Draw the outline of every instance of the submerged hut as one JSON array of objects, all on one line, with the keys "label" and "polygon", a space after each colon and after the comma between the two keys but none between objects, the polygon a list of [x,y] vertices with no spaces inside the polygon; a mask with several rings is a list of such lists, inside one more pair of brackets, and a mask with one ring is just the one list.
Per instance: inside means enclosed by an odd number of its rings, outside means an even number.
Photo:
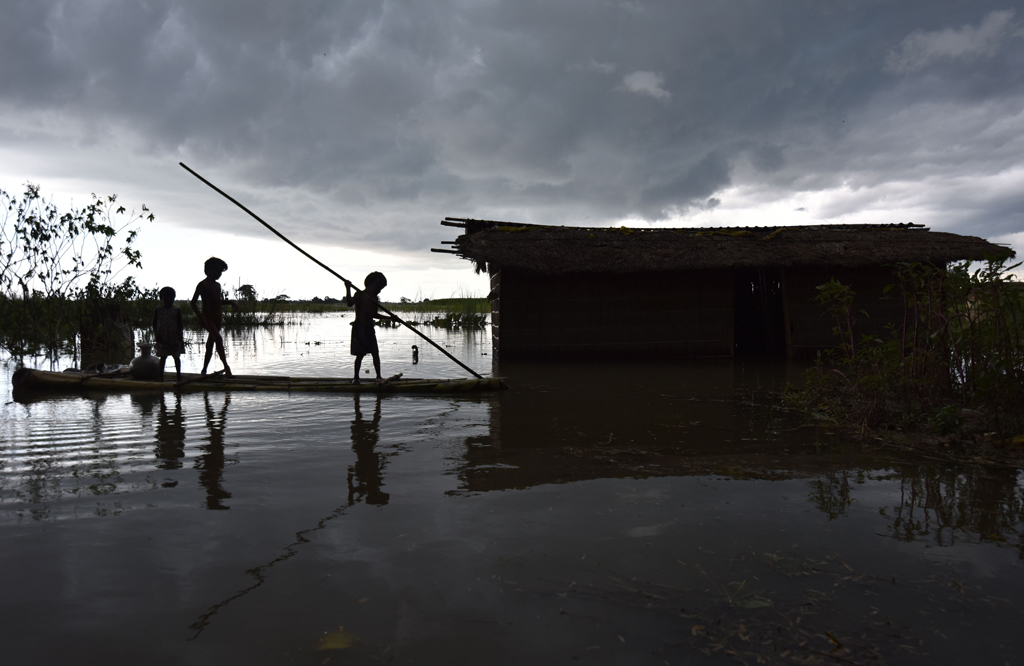
[{"label": "submerged hut", "polygon": [[855,332],[883,335],[887,324],[903,322],[903,304],[885,295],[884,288],[894,282],[893,263],[920,262],[943,266],[950,262],[1014,256],[1009,248],[975,237],[932,231],[918,224],[653,229],[556,227],[448,217],[441,224],[465,230],[445,251],[469,260],[490,275],[494,357],[505,359],[553,357],[642,356],[706,357],[779,355],[812,358],[818,350],[835,346],[834,323],[814,300],[818,286],[834,278],[855,290],[854,310],[861,312]]}]

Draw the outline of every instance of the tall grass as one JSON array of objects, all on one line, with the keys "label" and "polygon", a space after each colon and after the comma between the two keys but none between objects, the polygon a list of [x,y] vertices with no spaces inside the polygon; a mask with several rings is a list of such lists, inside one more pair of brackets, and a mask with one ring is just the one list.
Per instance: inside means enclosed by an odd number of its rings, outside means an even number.
[{"label": "tall grass", "polygon": [[[489,301],[484,298],[464,297],[433,300],[424,302],[389,304],[385,307],[395,312],[410,313],[414,316],[403,317],[410,325],[435,327],[452,331],[463,330],[482,330],[486,328],[490,309]],[[390,325],[384,322],[385,327]]]},{"label": "tall grass", "polygon": [[487,298],[461,297],[430,300],[414,302],[385,303],[387,308],[396,312],[415,312],[422,313],[447,312],[466,314],[488,314],[490,310],[490,304]]}]

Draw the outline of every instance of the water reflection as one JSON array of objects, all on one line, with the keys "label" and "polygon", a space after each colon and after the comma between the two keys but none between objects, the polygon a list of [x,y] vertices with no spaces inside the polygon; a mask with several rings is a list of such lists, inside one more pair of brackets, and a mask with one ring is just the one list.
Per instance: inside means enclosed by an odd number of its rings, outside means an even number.
[{"label": "water reflection", "polygon": [[[157,443],[155,451],[159,469],[171,470],[181,468],[184,455],[186,432],[181,399],[181,395],[177,393],[172,395],[160,394],[160,407],[156,422],[155,435]],[[173,408],[168,410],[167,401],[173,401]]]},{"label": "water reflection", "polygon": [[[1024,486],[1017,468],[926,459],[869,450],[804,422],[783,408],[775,394],[787,376],[778,368],[736,363],[699,363],[670,367],[520,365],[505,369],[514,390],[474,401],[480,406],[473,435],[460,438],[459,454],[449,459],[458,482],[448,495],[466,495],[603,479],[703,476],[768,480],[803,479],[806,484],[805,502],[830,521],[847,520],[858,505],[870,504],[885,523],[878,532],[896,540],[952,547],[963,542],[988,541],[1024,550]],[[75,502],[95,499],[97,515],[118,512],[126,493],[155,487],[150,471],[195,468],[208,510],[226,511],[233,495],[264,492],[240,480],[226,489],[225,466],[240,461],[227,457],[227,427],[232,415],[230,393],[205,393],[200,395],[140,394],[124,397],[98,393],[77,398],[49,399],[41,398],[11,408],[0,429],[0,505],[12,515],[43,521],[80,509]],[[386,507],[392,498],[384,489],[389,456],[405,455],[402,448],[381,452],[383,400],[378,396],[354,394],[348,432],[353,459],[345,463],[347,503]],[[426,420],[443,408],[439,402],[423,397],[415,399]],[[428,421],[405,421],[399,436],[411,436]],[[155,481],[167,489],[179,484],[177,476]],[[615,391],[604,378],[616,376]],[[332,404],[345,405],[348,396]]]},{"label": "water reflection", "polygon": [[[195,467],[199,472],[199,482],[206,490],[206,508],[212,510],[226,510],[231,508],[222,502],[232,497],[231,493],[225,490],[222,486],[226,458],[225,453],[225,435],[228,407],[230,403],[230,392],[218,393],[214,399],[209,392],[204,392],[204,401],[206,424],[209,434],[206,444],[200,445],[201,455],[196,458]],[[219,410],[214,410],[214,401],[222,398],[223,403]]]},{"label": "water reflection", "polygon": [[[847,518],[856,502],[880,506],[877,511],[886,521],[885,534],[898,541],[925,541],[936,546],[952,546],[963,540],[982,540],[1012,545],[1024,554],[1024,486],[1017,468],[909,458],[866,448],[833,431],[805,422],[801,416],[787,409],[778,396],[782,387],[799,372],[799,368],[753,363],[691,363],[667,368],[570,365],[506,365],[506,375],[517,389],[493,397],[488,406],[489,433],[464,438],[457,470],[461,495],[600,479],[700,476],[770,480],[805,479],[808,485],[807,501],[831,521]],[[616,376],[614,391],[600,376]],[[898,497],[892,504],[882,498]]]},{"label": "water reflection", "polygon": [[604,478],[723,474],[746,478],[788,478],[807,476],[821,470],[822,431],[814,427],[804,428],[799,417],[783,406],[778,394],[790,376],[788,366],[716,361],[710,362],[642,364],[624,363],[505,364],[504,374],[514,389],[493,397],[489,403],[489,435],[466,438],[459,472],[463,491],[471,493]]},{"label": "water reflection", "polygon": [[373,415],[368,421],[364,416],[360,402],[361,398],[359,393],[354,393],[354,418],[351,422],[351,438],[353,451],[356,455],[356,460],[348,469],[348,501],[349,505],[362,501],[369,505],[383,506],[388,503],[390,495],[381,491],[383,481],[384,457],[376,450],[380,437],[379,432],[381,417],[381,396],[375,393]]},{"label": "water reflection", "polygon": [[847,511],[854,501],[851,483],[858,484],[864,484],[868,478],[868,472],[863,469],[827,469],[818,478],[809,482],[810,491],[808,499],[816,508],[827,516],[829,520],[835,520],[846,515]]},{"label": "water reflection", "polygon": [[1020,530],[1024,520],[1024,490],[1020,482],[1020,473],[1017,469],[984,465],[968,466],[952,465],[944,467],[929,463],[910,467],[901,465],[894,473],[880,477],[899,482],[899,505],[881,508],[879,513],[890,520],[888,533],[892,538],[902,541],[926,540],[940,546],[951,546],[965,539],[1007,543],[1014,542],[1024,558],[1024,535]]},{"label": "water reflection", "polygon": [[160,393],[135,393],[129,395],[132,406],[138,410],[140,420],[144,427],[148,426],[152,421],[153,412],[159,401]]}]

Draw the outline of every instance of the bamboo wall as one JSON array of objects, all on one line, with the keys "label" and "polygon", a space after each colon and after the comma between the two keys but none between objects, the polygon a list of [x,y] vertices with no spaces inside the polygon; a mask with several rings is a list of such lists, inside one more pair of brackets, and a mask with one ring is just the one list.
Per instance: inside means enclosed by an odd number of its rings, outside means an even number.
[{"label": "bamboo wall", "polygon": [[665,356],[682,357],[732,356],[734,282],[732,272],[727,270],[628,274],[573,274],[554,277],[495,267],[492,271],[492,326],[496,354],[504,359],[550,357],[587,357],[610,356],[647,357]]},{"label": "bamboo wall", "polygon": [[[737,337],[733,327],[746,319],[735,317],[737,272],[732,270],[626,274],[581,274],[550,276],[491,266],[491,299],[494,360],[554,357],[578,358],[597,357],[702,357],[733,356]],[[876,267],[832,269],[831,268],[786,268],[781,271],[782,301],[786,354],[792,358],[814,358],[819,351],[837,346],[838,340],[833,331],[835,322],[815,300],[818,286],[834,278],[854,288],[855,340],[866,334],[885,338],[888,324],[902,325],[903,311],[901,302],[882,293],[885,287],[896,282],[891,269]],[[768,312],[758,316],[777,316]]]}]

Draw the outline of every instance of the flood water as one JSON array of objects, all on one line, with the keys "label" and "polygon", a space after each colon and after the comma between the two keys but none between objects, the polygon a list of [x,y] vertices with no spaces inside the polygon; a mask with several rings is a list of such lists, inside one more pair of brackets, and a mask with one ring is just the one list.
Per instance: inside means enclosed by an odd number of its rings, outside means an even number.
[{"label": "flood water", "polygon": [[[414,664],[1021,663],[1024,616],[1024,483],[1015,468],[957,465],[852,442],[781,408],[777,392],[802,371],[783,362],[716,361],[609,363],[502,364],[501,373],[512,388],[500,394],[463,397],[248,393],[74,396],[13,402],[8,366],[0,383],[0,632],[1,663],[290,664]],[[234,372],[347,377],[349,319],[334,315],[300,318],[286,326],[227,337]],[[379,331],[385,375],[429,377],[466,374],[404,329]],[[490,335],[425,331],[483,374],[491,371]],[[185,371],[198,369],[202,358],[184,357]],[[412,364],[411,344],[420,346],[419,364]]]}]

